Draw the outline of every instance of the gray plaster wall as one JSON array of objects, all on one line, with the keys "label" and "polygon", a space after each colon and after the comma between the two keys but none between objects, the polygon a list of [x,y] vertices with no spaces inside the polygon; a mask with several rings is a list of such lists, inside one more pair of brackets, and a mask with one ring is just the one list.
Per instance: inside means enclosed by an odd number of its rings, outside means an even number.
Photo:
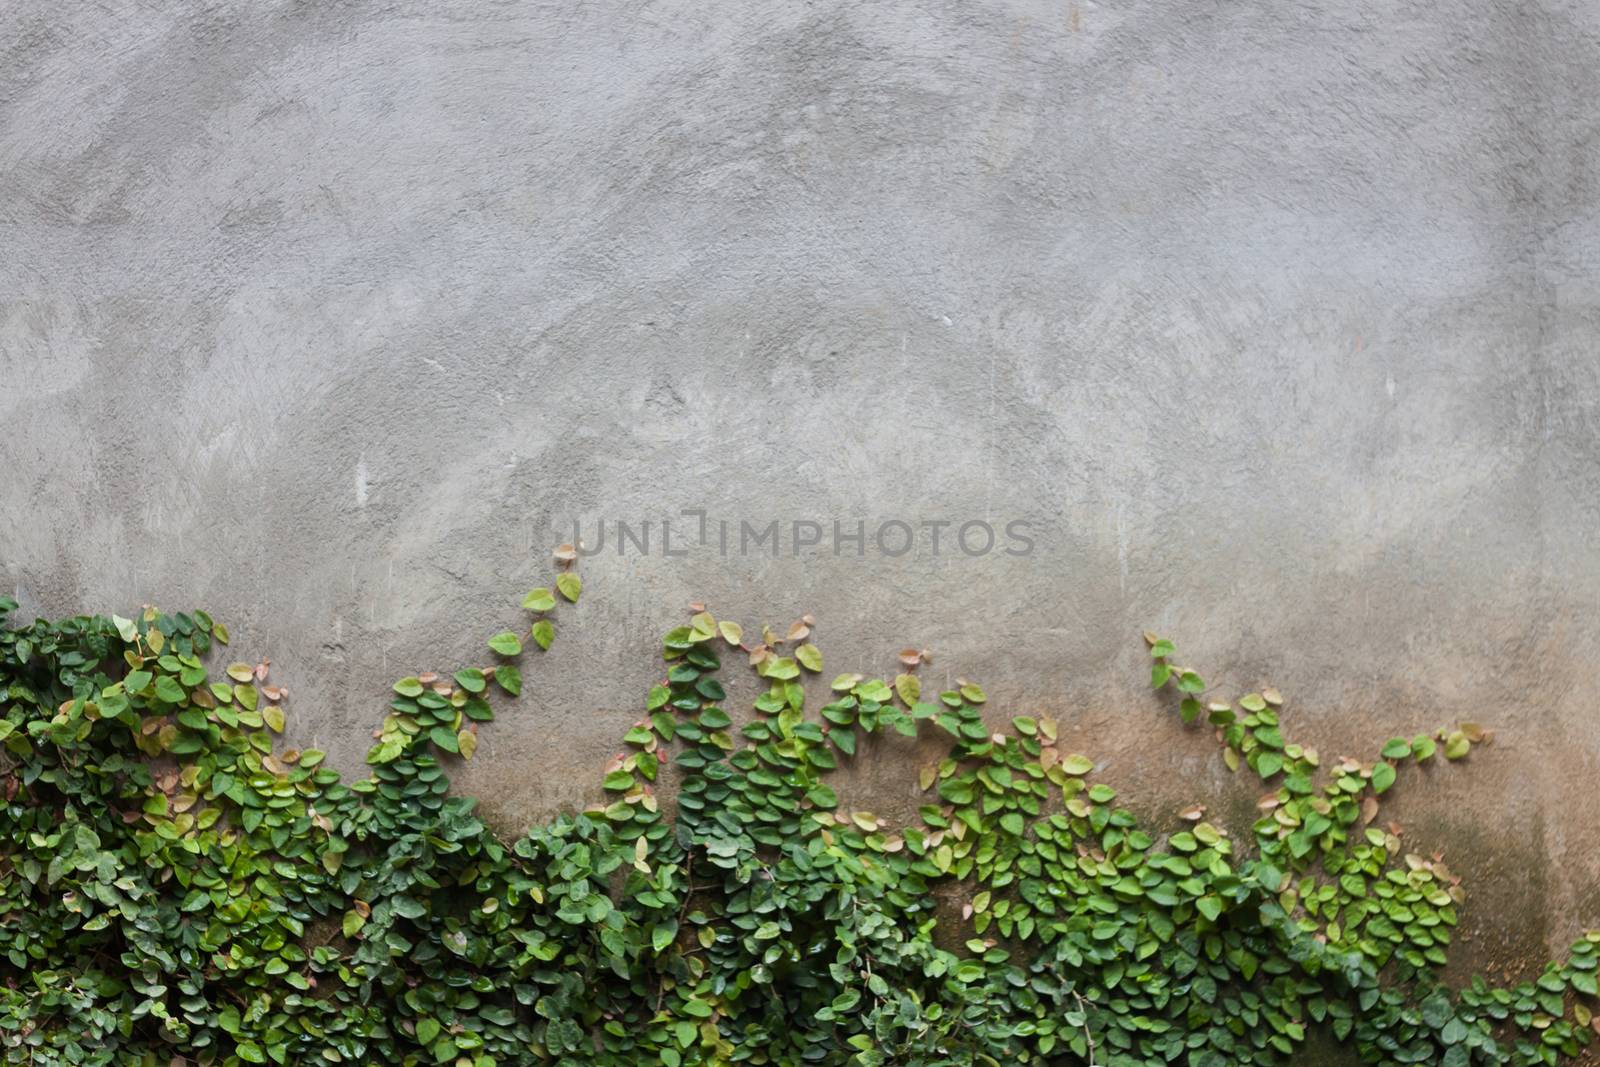
[{"label": "gray plaster wall", "polygon": [[[484,659],[484,637],[518,619],[522,592],[547,580],[557,521],[654,523],[652,550],[584,559],[585,598],[458,783],[508,828],[587,801],[659,669],[655,639],[697,599],[750,625],[813,613],[829,669],[889,670],[906,643],[936,651],[930,679],[981,678],[997,713],[1049,713],[1158,826],[1196,799],[1240,821],[1256,796],[1148,692],[1141,629],[1169,633],[1224,691],[1274,682],[1288,695],[1292,730],[1330,756],[1467,718],[1495,729],[1497,741],[1467,762],[1405,778],[1393,806],[1414,848],[1444,853],[1469,878],[1466,953],[1476,965],[1515,969],[1600,920],[1600,362],[1599,5],[1579,0],[1351,3],[929,0],[919,3],[75,3],[8,3],[0,23],[0,586],[41,614],[206,606],[291,690],[291,736],[356,771],[395,676]],[[831,523],[1027,522],[1031,554],[933,552],[834,554]],[[716,522],[816,521],[831,532],[819,549],[728,556],[688,538],[696,507]],[[888,746],[846,774],[849,801],[910,811],[911,754]]]}]

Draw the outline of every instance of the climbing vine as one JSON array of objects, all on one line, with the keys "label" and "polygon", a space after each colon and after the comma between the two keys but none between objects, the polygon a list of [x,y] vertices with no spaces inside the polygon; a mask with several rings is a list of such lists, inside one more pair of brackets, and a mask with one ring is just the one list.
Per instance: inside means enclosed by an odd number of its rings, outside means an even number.
[{"label": "climbing vine", "polygon": [[[17,604],[0,598],[0,1043],[9,1062],[47,1064],[668,1064],[1184,1064],[1193,1067],[1289,1063],[1318,1026],[1373,1064],[1558,1064],[1590,1040],[1600,933],[1587,935],[1531,982],[1446,988],[1438,980],[1463,898],[1456,876],[1376,822],[1382,798],[1414,764],[1464,758],[1483,734],[1471,725],[1386,743],[1370,758],[1327,761],[1282,733],[1280,695],[1269,689],[1220,702],[1163,638],[1148,637],[1155,688],[1174,692],[1182,720],[1210,727],[1230,768],[1266,785],[1259,818],[1242,841],[1192,808],[1171,825],[1141,826],[1088,756],[1061,750],[1050,719],[996,715],[977,684],[924,692],[924,654],[908,649],[894,677],[826,676],[809,620],[759,638],[702,610],[663,639],[663,676],[600,782],[608,801],[502,841],[449,786],[449,768],[474,755],[479,730],[522,691],[522,667],[552,645],[557,606],[583,591],[564,548],[555,585],[528,594],[529,625],[490,638],[484,664],[399,680],[369,756],[370,777],[346,785],[316,751],[282,748],[285,697],[264,664],[220,663],[228,631],[202,612],[10,623]],[[872,734],[947,735],[948,754],[919,773],[926,801],[911,826],[843,808],[828,775]],[[722,677],[731,659],[760,677],[753,710],[734,721]],[[936,910],[941,887],[960,888],[961,918]]]}]

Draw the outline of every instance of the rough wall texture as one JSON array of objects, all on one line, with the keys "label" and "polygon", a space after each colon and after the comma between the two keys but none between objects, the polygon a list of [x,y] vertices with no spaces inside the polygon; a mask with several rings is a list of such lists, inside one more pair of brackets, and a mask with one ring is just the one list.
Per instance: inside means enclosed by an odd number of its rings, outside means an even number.
[{"label": "rough wall texture", "polygon": [[[1600,532],[1599,5],[1574,0],[1336,4],[931,0],[925,3],[56,4],[9,4],[0,31],[0,584],[39,612],[202,606],[231,621],[237,648],[269,656],[293,695],[297,738],[357,767],[393,676],[474,657],[547,565],[554,518],[656,523],[651,554],[604,552],[582,563],[589,590],[529,699],[490,731],[464,784],[510,825],[586,800],[653,676],[655,638],[695,598],[751,622],[813,612],[832,668],[886,668],[905,642],[939,651],[935,674],[981,676],[999,708],[1055,713],[1154,819],[1230,788],[1214,752],[1145,692],[1141,628],[1161,629],[1224,686],[1274,682],[1289,694],[1298,732],[1332,754],[1469,717],[1499,731],[1471,766],[1431,770],[1397,801],[1411,839],[1474,875],[1468,956],[1498,968],[1555,947],[1600,914]],[[844,551],[663,555],[658,523],[690,507],[737,522],[1028,521],[1032,555]],[[884,807],[911,806],[902,754],[880,753],[849,786]]]}]

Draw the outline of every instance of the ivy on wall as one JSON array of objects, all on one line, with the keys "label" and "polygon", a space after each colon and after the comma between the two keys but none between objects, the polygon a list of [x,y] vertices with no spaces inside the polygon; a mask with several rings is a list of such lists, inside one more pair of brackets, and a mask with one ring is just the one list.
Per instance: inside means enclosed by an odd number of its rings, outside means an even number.
[{"label": "ivy on wall", "polygon": [[[47,1064],[801,1064],[1184,1064],[1193,1067],[1291,1063],[1312,1028],[1325,1027],[1369,1064],[1558,1064],[1590,1041],[1600,933],[1588,935],[1535,980],[1508,987],[1438,984],[1463,892],[1441,862],[1410,854],[1375,820],[1383,796],[1414,763],[1463,758],[1480,735],[1471,726],[1385,743],[1372,758],[1329,763],[1283,735],[1275,691],[1215,702],[1165,639],[1149,638],[1155,687],[1176,692],[1180,716],[1213,728],[1228,766],[1270,788],[1248,840],[1238,841],[1193,808],[1174,826],[1142,828],[1088,756],[1061,750],[1051,720],[995,715],[977,684],[924,693],[914,650],[893,678],[827,677],[807,620],[759,640],[703,611],[664,637],[662,678],[602,783],[607,803],[500,841],[449,788],[448,767],[474,754],[480,727],[522,689],[521,667],[552,644],[558,603],[578,601],[582,582],[567,569],[527,596],[530,625],[489,639],[492,663],[399,680],[369,758],[371,777],[345,785],[316,752],[281,749],[283,696],[262,665],[220,664],[227,631],[202,612],[7,624],[17,605],[0,598],[0,1043],[9,1062]],[[920,772],[927,800],[913,826],[842,808],[828,775],[873,733],[948,735],[948,755]],[[720,676],[730,658],[762,679],[753,714],[735,725]],[[936,888],[960,883],[963,931],[936,939]],[[670,816],[655,791],[669,775],[678,787]]]}]

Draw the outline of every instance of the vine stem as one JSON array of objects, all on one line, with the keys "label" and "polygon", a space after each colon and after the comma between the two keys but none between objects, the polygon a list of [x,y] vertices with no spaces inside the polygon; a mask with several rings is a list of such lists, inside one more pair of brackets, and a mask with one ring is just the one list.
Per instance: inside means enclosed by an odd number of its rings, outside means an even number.
[{"label": "vine stem", "polygon": [[1095,1045],[1092,1038],[1092,1034],[1088,1025],[1088,1007],[1081,995],[1074,989],[1072,993],[1084,1017],[1082,1027],[1087,1045],[1088,1067],[1098,1067],[1095,1058]]}]

